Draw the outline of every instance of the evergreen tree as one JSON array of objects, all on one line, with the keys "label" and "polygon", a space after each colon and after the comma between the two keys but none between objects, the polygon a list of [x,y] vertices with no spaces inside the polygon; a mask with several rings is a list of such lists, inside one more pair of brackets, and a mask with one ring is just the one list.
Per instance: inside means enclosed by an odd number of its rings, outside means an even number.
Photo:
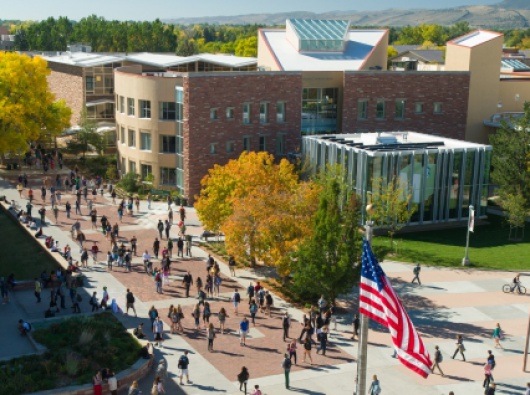
[{"label": "evergreen tree", "polygon": [[338,168],[329,168],[319,176],[318,182],[321,186],[319,206],[314,217],[312,236],[306,239],[300,246],[295,255],[293,266],[293,291],[306,300],[313,300],[323,294],[332,301],[342,293],[349,291],[358,280],[359,267],[357,264],[361,249],[361,235],[359,231],[360,211],[360,201],[356,194],[348,190],[341,175],[344,173]]}]

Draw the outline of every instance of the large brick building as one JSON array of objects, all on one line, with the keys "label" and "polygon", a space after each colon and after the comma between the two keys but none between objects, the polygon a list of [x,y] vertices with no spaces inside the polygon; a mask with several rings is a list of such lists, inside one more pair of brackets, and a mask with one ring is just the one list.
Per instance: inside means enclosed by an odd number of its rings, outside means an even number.
[{"label": "large brick building", "polygon": [[[487,134],[481,120],[490,116],[497,96],[503,97],[498,67],[492,64],[500,61],[501,35],[480,30],[448,43],[446,71],[404,72],[387,71],[388,30],[352,30],[348,21],[316,21],[288,20],[284,29],[261,29],[258,33],[258,59],[221,55],[201,55],[186,58],[160,54],[116,54],[116,60],[102,53],[90,61],[92,54],[70,54],[48,58],[52,72],[50,79],[52,89],[62,99],[67,91],[72,95],[81,90],[82,94],[66,101],[76,109],[84,105],[95,108],[89,113],[99,121],[99,114],[115,117],[120,173],[135,172],[144,176],[151,173],[155,176],[155,187],[175,188],[191,202],[199,192],[201,178],[216,164],[224,164],[245,150],[266,150],[280,157],[299,150],[303,135],[391,131],[413,131],[478,142],[486,142]],[[483,56],[489,61],[486,66],[479,61]],[[97,90],[108,89],[102,97]],[[115,70],[109,78],[107,70]]]}]

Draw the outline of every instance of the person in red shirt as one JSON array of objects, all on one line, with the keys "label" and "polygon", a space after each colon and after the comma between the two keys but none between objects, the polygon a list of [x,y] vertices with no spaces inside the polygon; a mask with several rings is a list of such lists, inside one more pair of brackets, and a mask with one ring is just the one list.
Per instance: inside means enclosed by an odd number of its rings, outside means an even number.
[{"label": "person in red shirt", "polygon": [[97,255],[99,251],[99,249],[95,241],[92,247],[91,246],[91,251],[93,259],[94,264],[98,263],[97,262]]}]

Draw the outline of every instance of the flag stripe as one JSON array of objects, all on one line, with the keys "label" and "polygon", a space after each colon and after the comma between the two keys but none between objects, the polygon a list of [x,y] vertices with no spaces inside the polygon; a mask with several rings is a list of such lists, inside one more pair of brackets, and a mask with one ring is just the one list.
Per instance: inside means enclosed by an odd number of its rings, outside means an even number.
[{"label": "flag stripe", "polygon": [[363,245],[361,278],[359,300],[359,309],[361,313],[388,328],[399,360],[403,365],[424,377],[429,376],[431,363],[429,354],[400,300],[371,250],[369,243],[365,240]]}]

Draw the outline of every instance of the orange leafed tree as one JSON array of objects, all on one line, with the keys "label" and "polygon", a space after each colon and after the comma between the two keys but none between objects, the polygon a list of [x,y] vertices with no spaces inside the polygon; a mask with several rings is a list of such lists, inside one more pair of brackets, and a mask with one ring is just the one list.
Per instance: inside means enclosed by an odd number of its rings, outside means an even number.
[{"label": "orange leafed tree", "polygon": [[215,166],[202,181],[203,188],[195,206],[203,224],[212,231],[222,231],[225,235],[227,251],[238,259],[248,259],[252,264],[258,259],[278,267],[280,274],[285,275],[289,272],[289,255],[311,231],[311,218],[316,209],[318,190],[313,183],[300,182],[293,165],[285,159],[276,164],[272,155],[264,152],[245,152],[236,160],[231,160],[226,166]]}]

